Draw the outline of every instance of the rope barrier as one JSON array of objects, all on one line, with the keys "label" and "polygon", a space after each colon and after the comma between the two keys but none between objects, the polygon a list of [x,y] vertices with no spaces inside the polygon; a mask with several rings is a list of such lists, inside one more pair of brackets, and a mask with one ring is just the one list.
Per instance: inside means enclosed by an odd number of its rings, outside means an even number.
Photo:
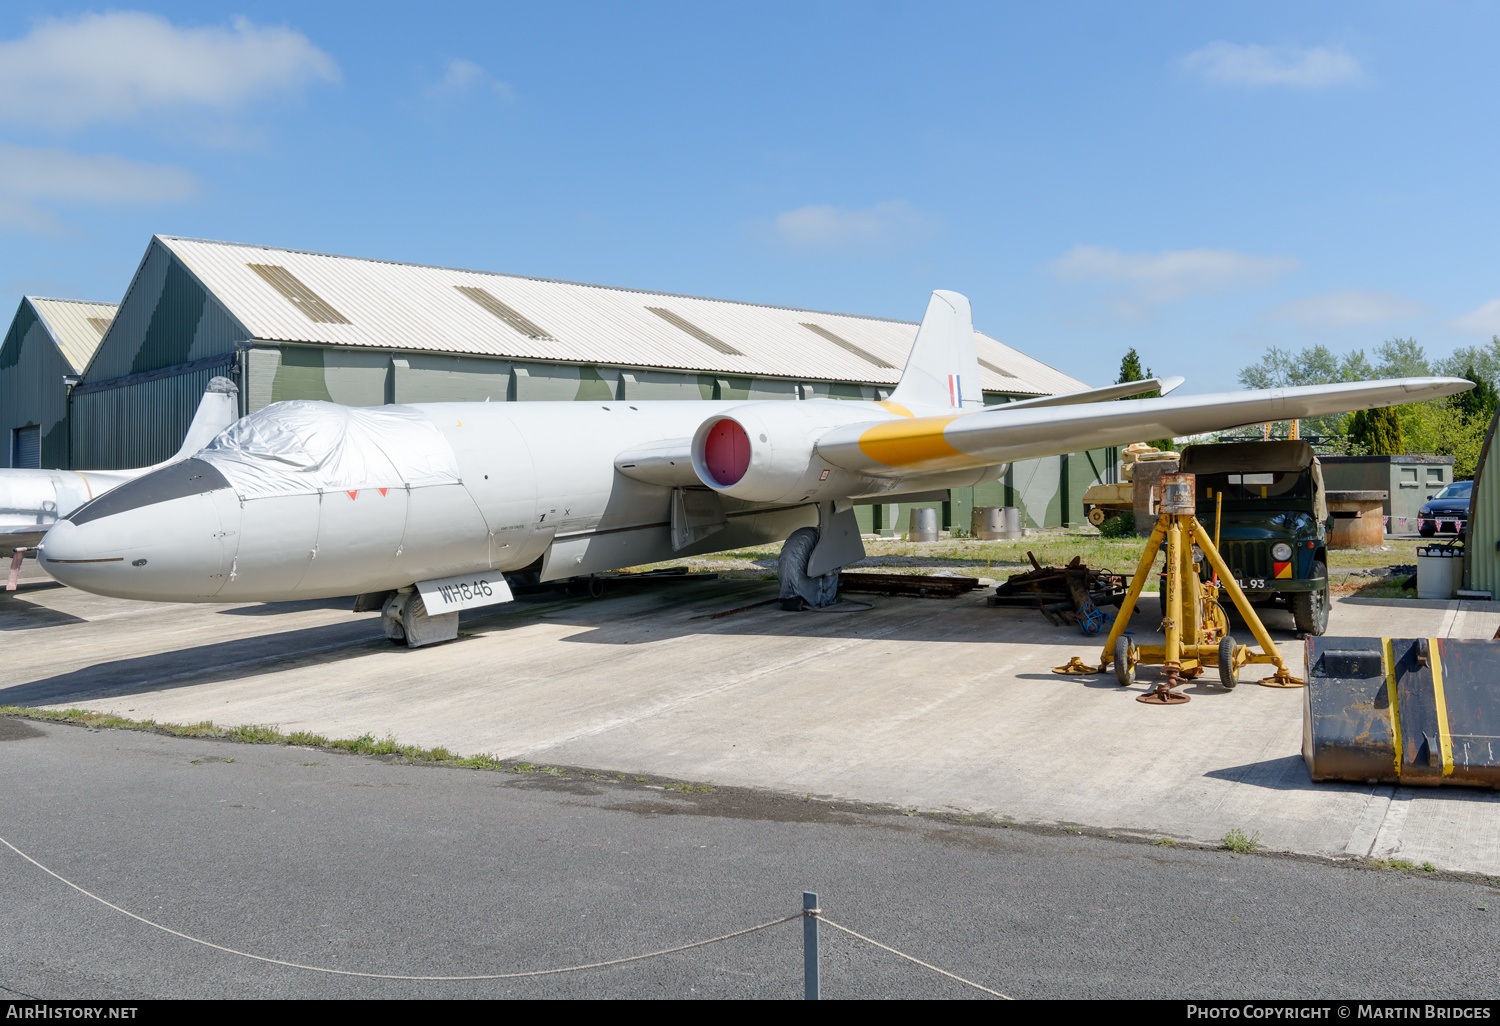
[{"label": "rope barrier", "polygon": [[760,931],[802,918],[803,912],[713,938],[635,956],[560,968],[497,974],[443,976],[386,974],[341,970],[280,960],[224,946],[186,934],[145,918],[112,903],[53,871],[0,836],[0,843],[44,872],[91,899],[115,911],[161,931],[202,946],[265,963],[326,974],[373,979],[438,982],[482,981],[544,976],[614,966],[703,947]]},{"label": "rope barrier", "polygon": [[818,914],[819,921],[851,935],[863,941],[939,974],[996,997],[1005,1000],[1015,1000],[1006,995],[930,964],[865,936],[851,929]]},{"label": "rope barrier", "polygon": [[712,938],[634,956],[558,968],[507,973],[463,975],[412,975],[375,973],[336,969],[281,960],[236,949],[198,938],[153,921],[112,903],[52,870],[0,836],[0,843],[45,873],[101,905],[162,932],[211,949],[269,964],[312,972],[358,978],[424,982],[466,982],[512,979],[546,976],[621,965],[699,948],[744,936],[807,917],[811,917],[867,943],[955,981],[1004,1000],[1014,1000],[999,992],[940,968],[870,938],[823,916],[820,908],[800,910],[795,914]]}]

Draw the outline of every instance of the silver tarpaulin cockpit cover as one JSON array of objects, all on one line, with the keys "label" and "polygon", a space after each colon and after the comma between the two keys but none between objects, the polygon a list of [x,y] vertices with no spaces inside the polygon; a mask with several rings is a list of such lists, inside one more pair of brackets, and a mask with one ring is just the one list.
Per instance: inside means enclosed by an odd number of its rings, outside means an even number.
[{"label": "silver tarpaulin cockpit cover", "polygon": [[195,456],[219,470],[243,499],[360,489],[451,484],[460,482],[457,460],[445,436],[424,416],[411,406],[393,405],[374,408],[353,408],[323,401],[295,400],[272,404],[235,422]]}]

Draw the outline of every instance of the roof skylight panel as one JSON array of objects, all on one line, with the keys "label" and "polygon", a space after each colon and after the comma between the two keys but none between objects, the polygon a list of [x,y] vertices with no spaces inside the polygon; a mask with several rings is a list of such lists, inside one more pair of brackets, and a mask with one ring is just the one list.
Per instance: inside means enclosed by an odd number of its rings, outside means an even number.
[{"label": "roof skylight panel", "polygon": [[1005,377],[1014,379],[1018,376],[982,359],[978,360],[979,365],[993,372]]},{"label": "roof skylight panel", "polygon": [[743,356],[744,354],[727,343],[669,310],[656,307],[646,307],[646,309],[680,330],[718,351],[727,355]]},{"label": "roof skylight panel", "polygon": [[521,334],[533,339],[555,341],[554,336],[483,288],[467,286],[453,286],[456,290]]},{"label": "roof skylight panel", "polygon": [[111,318],[90,317],[85,319],[98,333],[101,339],[112,322]]},{"label": "roof skylight panel", "polygon": [[247,266],[299,309],[312,321],[320,323],[350,324],[351,322],[282,266],[250,263]]},{"label": "roof skylight panel", "polygon": [[889,369],[895,369],[892,364],[815,323],[799,322],[801,326],[807,329],[858,357],[878,367]]}]

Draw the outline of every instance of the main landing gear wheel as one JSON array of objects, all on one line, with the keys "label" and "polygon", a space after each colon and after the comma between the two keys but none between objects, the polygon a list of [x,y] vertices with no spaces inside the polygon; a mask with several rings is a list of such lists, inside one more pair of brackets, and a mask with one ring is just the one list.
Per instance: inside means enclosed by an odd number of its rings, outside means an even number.
[{"label": "main landing gear wheel", "polygon": [[1237,670],[1234,664],[1235,643],[1232,637],[1225,637],[1220,642],[1218,648],[1218,668],[1221,685],[1227,690],[1232,690],[1238,685]]},{"label": "main landing gear wheel", "polygon": [[1116,640],[1113,656],[1114,671],[1118,682],[1121,686],[1129,686],[1135,682],[1135,665],[1132,656],[1130,640],[1123,635]]},{"label": "main landing gear wheel", "polygon": [[1297,630],[1307,635],[1322,636],[1327,630],[1329,611],[1329,597],[1326,566],[1323,562],[1315,561],[1312,565],[1309,577],[1315,579],[1321,576],[1324,582],[1323,587],[1315,591],[1293,593],[1290,598],[1290,607]]},{"label": "main landing gear wheel", "polygon": [[779,599],[783,610],[790,611],[831,606],[838,600],[839,571],[835,568],[832,572],[815,577],[808,575],[807,567],[819,539],[818,529],[811,527],[805,527],[793,532],[787,539],[778,558],[778,575],[780,582]]}]

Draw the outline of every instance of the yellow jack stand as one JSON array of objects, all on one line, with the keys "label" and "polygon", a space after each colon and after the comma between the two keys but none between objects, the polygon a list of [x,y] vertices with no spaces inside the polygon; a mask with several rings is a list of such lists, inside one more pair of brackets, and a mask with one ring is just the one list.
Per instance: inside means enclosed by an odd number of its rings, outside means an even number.
[{"label": "yellow jack stand", "polygon": [[[1298,687],[1303,683],[1291,675],[1280,653],[1195,514],[1194,474],[1162,475],[1161,512],[1101,654],[1100,673],[1113,662],[1117,679],[1123,687],[1134,683],[1137,664],[1163,665],[1166,678],[1137,700],[1143,703],[1165,705],[1187,703],[1191,698],[1173,690],[1181,679],[1197,679],[1209,665],[1217,665],[1221,683],[1227,690],[1237,686],[1239,668],[1252,663],[1276,665],[1276,674],[1262,682],[1269,686]],[[1124,634],[1163,540],[1166,544],[1166,615],[1162,623],[1166,643],[1136,646]],[[1228,593],[1262,649],[1258,652],[1234,643],[1228,631],[1227,616],[1217,597],[1221,585]],[[1193,552],[1194,542],[1215,572],[1215,579],[1200,583]]]}]

